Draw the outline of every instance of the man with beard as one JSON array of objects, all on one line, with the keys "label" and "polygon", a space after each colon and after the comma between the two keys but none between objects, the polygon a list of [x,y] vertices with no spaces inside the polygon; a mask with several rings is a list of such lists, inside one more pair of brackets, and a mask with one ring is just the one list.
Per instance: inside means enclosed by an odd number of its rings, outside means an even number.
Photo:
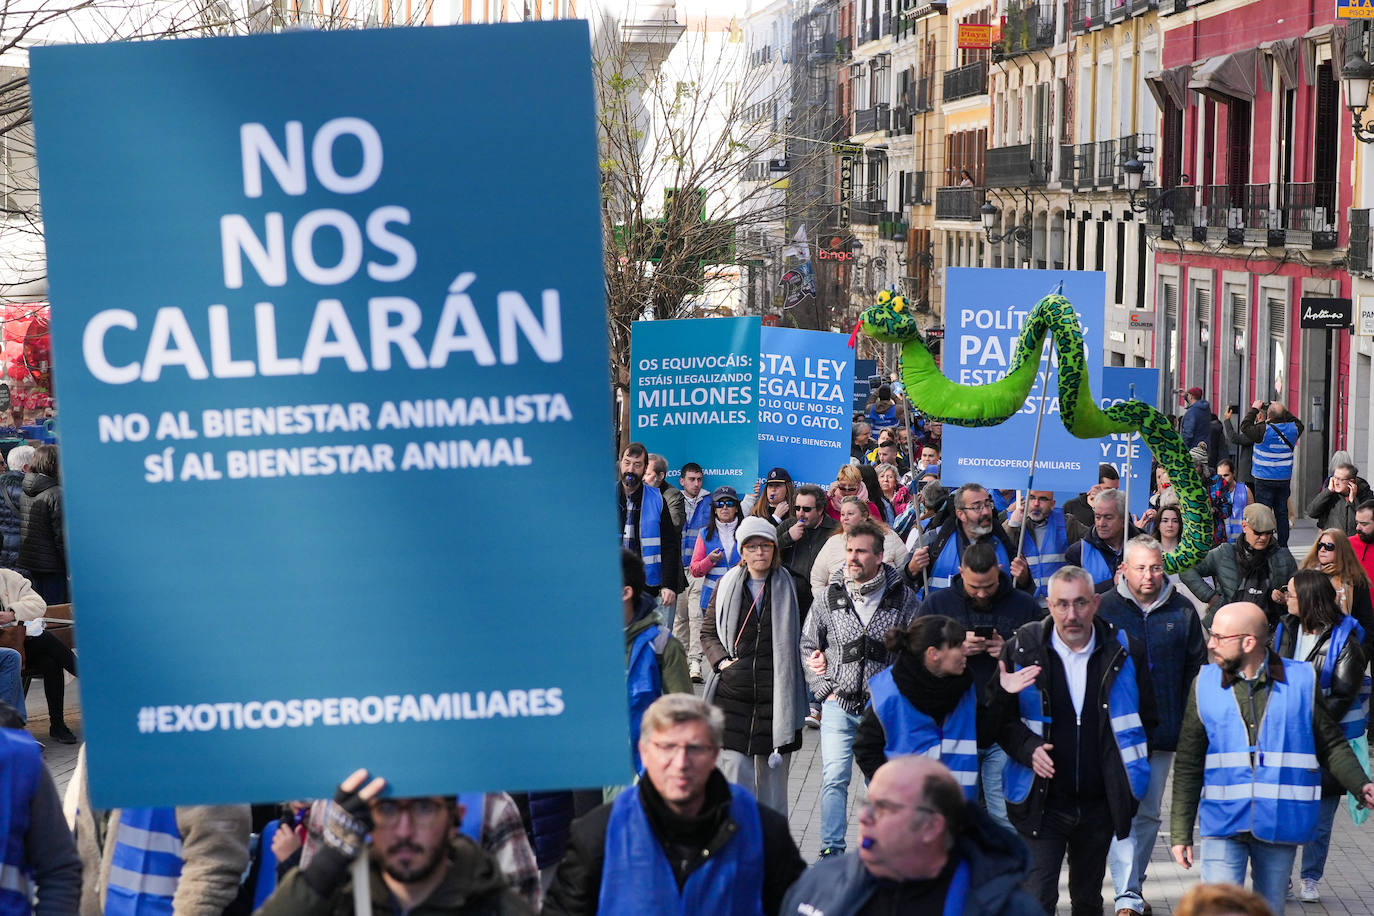
[{"label": "man with beard", "polygon": [[1087,535],[1089,528],[1057,506],[1053,490],[1029,491],[1025,506],[1025,533],[1022,537],[1023,519],[1022,508],[1019,501],[1012,506],[1007,514],[1006,529],[1008,537],[1019,553],[1011,561],[1010,570],[1017,588],[1032,592],[1040,608],[1046,606],[1048,578],[1066,563],[1066,552],[1070,546],[1080,541]]},{"label": "man with beard", "polygon": [[[1240,601],[1251,602],[1264,609],[1272,628],[1288,609],[1282,591],[1298,567],[1290,552],[1273,542],[1277,521],[1270,507],[1252,502],[1243,512],[1242,535],[1233,542],[1216,546],[1194,567],[1181,573],[1180,579],[1198,599],[1209,604],[1202,623],[1210,627],[1212,614],[1223,604]],[[1208,586],[1203,577],[1213,578],[1214,586]]]},{"label": "man with beard", "polygon": [[508,885],[495,860],[472,840],[454,830],[462,815],[454,797],[383,798],[384,778],[368,779],[367,770],[357,770],[341,783],[333,801],[326,808],[321,843],[305,867],[291,871],[257,912],[258,916],[329,916],[353,912],[353,888],[349,872],[353,860],[369,848],[371,902],[374,912],[402,912],[422,916],[477,913],[486,916],[512,916],[534,912]]},{"label": "man with beard", "polygon": [[1239,602],[1225,605],[1216,614],[1208,643],[1213,663],[1202,668],[1188,694],[1174,765],[1171,819],[1171,851],[1176,862],[1185,869],[1193,866],[1193,831],[1195,816],[1203,839],[1202,881],[1242,884],[1249,863],[1253,887],[1276,913],[1282,913],[1297,848],[1315,836],[1321,793],[1321,766],[1367,806],[1374,805],[1374,789],[1330,710],[1311,664],[1282,658],[1270,649],[1267,613],[1255,603]]},{"label": "man with beard", "polygon": [[825,541],[831,536],[838,524],[824,512],[826,493],[814,484],[804,484],[798,488],[794,501],[793,512],[778,525],[777,530],[783,565],[792,575],[799,606],[804,613],[810,608],[813,598],[809,575]]},{"label": "man with beard", "polygon": [[676,523],[661,492],[654,486],[644,486],[649,454],[642,443],[632,442],[623,450],[618,467],[617,500],[621,530],[621,546],[640,555],[644,562],[647,584],[657,589],[660,601],[669,610],[675,609],[677,593],[684,588],[681,552],[681,525]]},{"label": "man with beard", "polygon": [[[1366,500],[1357,507],[1355,518],[1355,534],[1350,536],[1349,540],[1352,548],[1370,579],[1374,584],[1374,500]],[[1371,585],[1371,598],[1374,599],[1374,585]]]},{"label": "man with beard", "polygon": [[821,721],[822,788],[820,801],[822,858],[845,852],[848,788],[852,775],[854,736],[869,698],[869,680],[892,663],[892,654],[884,644],[884,635],[892,628],[905,629],[916,616],[917,598],[896,570],[882,562],[884,534],[871,520],[861,520],[846,535],[846,564],[832,576],[825,590],[815,598],[800,641],[808,684],[816,700],[823,702]]},{"label": "man with beard", "polygon": [[1118,489],[1103,489],[1093,501],[1094,526],[1083,539],[1070,545],[1064,553],[1067,565],[1080,566],[1093,577],[1096,593],[1105,593],[1114,587],[1116,573],[1122,561],[1127,521],[1126,494]]},{"label": "man with beard", "polygon": [[[998,567],[995,550],[987,542],[969,546],[961,559],[960,572],[949,589],[937,592],[921,605],[918,616],[939,615],[951,618],[963,628],[965,635],[962,645],[980,704],[984,701],[987,686],[995,674],[1005,641],[1021,627],[1040,616],[1035,600],[1027,593],[1014,588],[1010,577]],[[1004,750],[993,741],[979,748],[979,769],[985,807],[995,821],[1011,830],[1002,789],[1002,772],[1007,759]]]},{"label": "man with beard", "polygon": [[1141,890],[1160,824],[1160,804],[1173,759],[1189,686],[1206,659],[1206,647],[1200,622],[1190,600],[1179,593],[1165,577],[1161,544],[1145,534],[1128,542],[1120,583],[1102,597],[1097,615],[1146,646],[1159,723],[1151,735],[1149,759],[1150,775],[1149,787],[1132,822],[1130,836],[1113,841],[1108,856],[1116,897],[1114,908],[1117,916],[1130,916],[1147,911]]},{"label": "man with beard", "polygon": [[949,588],[959,569],[962,554],[971,544],[986,542],[995,550],[998,566],[1006,568],[1015,550],[996,517],[991,497],[982,485],[967,482],[952,494],[955,516],[937,530],[923,535],[904,567],[904,577],[912,588],[928,584],[927,595]]}]

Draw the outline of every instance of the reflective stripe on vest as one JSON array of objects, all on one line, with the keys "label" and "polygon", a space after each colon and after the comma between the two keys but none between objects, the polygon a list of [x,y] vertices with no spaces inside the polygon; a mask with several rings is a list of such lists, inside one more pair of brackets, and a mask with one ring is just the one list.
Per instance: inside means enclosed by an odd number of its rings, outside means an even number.
[{"label": "reflective stripe on vest", "polygon": [[637,786],[626,789],[614,801],[606,831],[598,916],[685,916],[710,913],[714,916],[761,916],[764,872],[762,827],[757,803],[747,790],[731,784],[730,817],[737,829],[724,845],[690,873],[680,892],[673,869],[648,821]]},{"label": "reflective stripe on vest", "polygon": [[899,690],[892,675],[892,669],[888,667],[868,681],[874,712],[883,728],[886,740],[884,751],[888,758],[920,754],[943,762],[963,788],[968,800],[977,800],[979,765],[976,720],[977,704],[976,689],[971,686],[941,725],[936,723],[930,716],[918,709]]},{"label": "reflective stripe on vest", "polygon": [[172,901],[178,885],[183,863],[181,855],[182,843],[174,807],[121,809],[106,892],[104,916],[165,916],[172,913]]},{"label": "reflective stripe on vest", "polygon": [[[715,565],[708,571],[704,579],[700,601],[700,607],[704,612],[708,607],[713,593],[719,581],[729,569],[738,564],[740,559],[738,538],[736,539],[728,555],[723,558],[722,562]],[[716,549],[725,550],[717,533],[705,539],[704,548],[705,555],[709,556]]]},{"label": "reflective stripe on vest", "polygon": [[638,749],[642,718],[649,707],[663,692],[659,660],[655,647],[655,640],[663,630],[659,625],[652,625],[637,635],[631,650],[627,679],[632,764],[636,774],[641,772],[642,766]]},{"label": "reflective stripe on vest", "polygon": [[1238,481],[1234,481],[1230,496],[1231,504],[1231,513],[1225,518],[1225,528],[1228,541],[1234,541],[1242,532],[1241,525],[1243,513],[1247,503],[1246,487]]},{"label": "reflective stripe on vest", "polygon": [[687,521],[684,527],[682,539],[682,564],[684,569],[689,568],[697,540],[710,519],[711,501],[709,497],[703,495],[699,500],[691,516]]},{"label": "reflective stripe on vest", "polygon": [[[930,569],[929,582],[929,591],[934,591],[949,588],[954,576],[958,574],[961,554],[958,544],[959,534],[956,530],[947,540],[941,552]],[[999,538],[993,538],[988,542],[993,545],[998,559],[998,565],[1004,569],[1010,566],[1004,545]]]},{"label": "reflective stripe on vest", "polygon": [[1316,678],[1311,664],[1282,658],[1285,682],[1274,681],[1257,733],[1257,745],[1249,745],[1247,731],[1232,690],[1221,687],[1221,670],[1215,665],[1204,666],[1196,680],[1196,703],[1209,745],[1199,812],[1199,828],[1203,837],[1229,837],[1248,831],[1261,840],[1272,843],[1299,844],[1309,842],[1315,834],[1321,787],[1312,722]]},{"label": "reflective stripe on vest", "polygon": [[1065,555],[1068,545],[1064,509],[1055,507],[1046,522],[1044,542],[1037,547],[1031,531],[1027,530],[1023,538],[1023,551],[1036,587],[1034,595],[1037,599],[1047,597],[1047,585],[1052,574],[1067,563]]},{"label": "reflective stripe on vest", "polygon": [[1252,454],[1252,474],[1256,479],[1269,480],[1286,480],[1291,479],[1294,453],[1292,448],[1280,437],[1279,432],[1295,445],[1298,438],[1297,426],[1294,422],[1272,423],[1266,424],[1263,440],[1254,446]]},{"label": "reflective stripe on vest", "polygon": [[459,825],[460,832],[480,845],[482,840],[482,832],[484,824],[485,806],[485,793],[460,793],[457,797],[458,803],[464,808],[462,819]]},{"label": "reflective stripe on vest", "polygon": [[639,522],[640,552],[645,565],[646,585],[657,587],[662,583],[661,539],[660,525],[664,506],[661,494],[655,488],[645,485],[641,489],[641,501]]},{"label": "reflective stripe on vest", "polygon": [[0,823],[6,824],[7,832],[4,838],[3,860],[0,864],[0,915],[28,916],[31,912],[30,864],[27,859],[25,840],[30,823],[30,811],[44,765],[38,743],[25,731],[5,728],[0,730],[0,763],[5,769],[4,789],[0,794]]},{"label": "reflective stripe on vest", "polygon": [[[1124,630],[1117,629],[1114,635],[1126,656],[1110,686],[1107,699],[1110,725],[1132,794],[1137,799],[1143,798],[1148,789],[1150,773],[1147,737],[1139,715],[1139,685],[1134,659],[1129,652],[1129,639]],[[1051,718],[1044,695],[1037,684],[1031,684],[1018,695],[1021,721],[1031,732],[1042,738],[1048,737]],[[1008,801],[1021,804],[1029,795],[1035,778],[1034,771],[1009,757],[1004,768],[1004,794]]]}]

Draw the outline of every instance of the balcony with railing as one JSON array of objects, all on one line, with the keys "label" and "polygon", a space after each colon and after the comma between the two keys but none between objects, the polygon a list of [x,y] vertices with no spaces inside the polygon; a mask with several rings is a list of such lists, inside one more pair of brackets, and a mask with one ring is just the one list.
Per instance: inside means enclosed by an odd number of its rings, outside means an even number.
[{"label": "balcony with railing", "polygon": [[986,183],[988,187],[1024,187],[1043,186],[1047,183],[1049,166],[1049,144],[1042,138],[1033,143],[990,149],[987,154]]},{"label": "balcony with railing", "polygon": [[1099,189],[1110,189],[1116,186],[1118,167],[1118,163],[1116,154],[1117,146],[1117,140],[1103,140],[1096,143],[1096,160],[1097,170],[1095,186]]},{"label": "balcony with railing", "polygon": [[987,88],[988,62],[984,59],[961,67],[946,71],[943,76],[944,84],[944,92],[943,97],[945,102],[986,94]]},{"label": "balcony with railing", "polygon": [[1370,209],[1349,209],[1349,235],[1347,259],[1349,273],[1369,273],[1371,269],[1371,256]]},{"label": "balcony with railing", "polygon": [[[1310,182],[1306,183],[1290,183],[1283,186],[1283,198],[1282,207],[1286,227],[1290,232],[1309,233],[1311,248],[1318,250],[1327,250],[1336,248],[1337,234],[1336,185],[1331,182]],[[1307,239],[1303,236],[1290,240],[1300,246]]]},{"label": "balcony with railing", "polygon": [[1072,188],[1074,184],[1076,168],[1076,148],[1071,144],[1060,144],[1059,151],[1057,179],[1061,188]]},{"label": "balcony with railing", "polygon": [[986,192],[985,188],[969,187],[944,187],[936,190],[936,219],[941,219],[975,221],[981,218],[980,209],[986,201]]},{"label": "balcony with railing", "polygon": [[934,109],[934,78],[930,76],[922,76],[917,79],[914,89],[914,112],[927,112]]},{"label": "balcony with railing", "polygon": [[1156,178],[1153,158],[1155,147],[1154,134],[1138,133],[1119,139],[1117,186],[1124,186],[1124,174],[1121,169],[1128,160],[1134,159],[1142,163],[1146,169],[1142,174],[1142,186],[1152,185]]},{"label": "balcony with railing", "polygon": [[913,114],[905,108],[894,108],[891,112],[887,130],[890,135],[903,135],[912,133]]},{"label": "balcony with railing", "polygon": [[1096,179],[1096,143],[1089,142],[1076,145],[1075,162],[1075,187],[1079,189],[1088,189],[1094,186]]},{"label": "balcony with railing", "polygon": [[884,103],[867,109],[858,110],[854,112],[854,128],[853,132],[855,135],[887,130],[890,123],[890,109],[888,104]]},{"label": "balcony with railing", "polygon": [[1070,0],[1070,10],[1069,29],[1071,33],[1082,33],[1087,31],[1088,15],[1088,0]]},{"label": "balcony with railing", "polygon": [[912,181],[908,186],[907,198],[905,202],[912,205],[927,205],[931,202],[929,195],[930,182],[928,172],[914,172]]},{"label": "balcony with railing", "polygon": [[880,216],[878,225],[880,238],[901,242],[906,240],[909,227],[908,223],[900,212],[883,212]]},{"label": "balcony with railing", "polygon": [[1004,58],[1046,49],[1053,46],[1055,34],[1055,5],[1031,0],[1010,0],[1005,15],[1000,51]]},{"label": "balcony with railing", "polygon": [[885,199],[867,199],[852,201],[850,208],[851,223],[859,225],[877,225],[882,221],[883,215],[887,210],[887,203]]}]

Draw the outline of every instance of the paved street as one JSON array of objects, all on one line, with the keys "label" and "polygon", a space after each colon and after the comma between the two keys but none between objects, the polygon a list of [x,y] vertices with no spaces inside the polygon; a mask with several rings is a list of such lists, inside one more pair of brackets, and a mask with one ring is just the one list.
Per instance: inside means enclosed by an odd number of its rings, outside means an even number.
[{"label": "paved street", "polygon": [[[1356,828],[1343,810],[1337,814],[1325,878],[1320,886],[1322,901],[1307,904],[1291,901],[1287,912],[1310,914],[1374,914],[1374,883],[1369,864],[1374,861],[1374,824]],[[815,859],[819,852],[819,796],[821,784],[821,762],[818,731],[804,730],[804,748],[793,757],[790,776],[790,810],[794,836],[807,862]],[[1169,853],[1167,835],[1162,833],[1155,849],[1145,895],[1158,915],[1168,914],[1185,889],[1198,879],[1196,871],[1186,872],[1173,863]],[[28,696],[29,730],[45,746],[43,754],[61,793],[65,791],[75,765],[77,747],[58,745],[47,737],[49,724],[40,682],[33,683]],[[1289,547],[1300,561],[1315,538],[1316,530],[1309,521],[1294,530]],[[80,735],[79,679],[67,687],[68,724]],[[856,767],[854,788],[850,797],[850,828],[848,846],[854,849],[857,803],[862,794],[862,778]],[[1068,913],[1067,884],[1061,881],[1060,913]],[[1106,908],[1112,904],[1110,875],[1104,891]],[[1169,793],[1166,789],[1164,823],[1167,832]]]}]

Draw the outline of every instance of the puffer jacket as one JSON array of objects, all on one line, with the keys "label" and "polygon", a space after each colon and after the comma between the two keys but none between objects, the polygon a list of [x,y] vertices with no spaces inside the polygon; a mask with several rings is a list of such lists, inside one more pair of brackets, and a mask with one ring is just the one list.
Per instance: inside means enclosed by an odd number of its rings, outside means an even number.
[{"label": "puffer jacket", "polygon": [[[1359,696],[1367,667],[1366,655],[1357,638],[1358,630],[1352,630],[1337,658],[1331,677],[1331,687],[1326,693],[1328,704],[1333,719],[1339,723]],[[1280,620],[1276,650],[1281,657],[1293,659],[1300,625],[1299,617],[1289,614]],[[1319,684],[1326,665],[1328,648],[1333,631],[1329,627],[1318,639],[1314,647],[1303,661],[1311,663]],[[1324,767],[1322,773],[1322,797],[1334,797],[1345,794],[1345,790]]]},{"label": "puffer jacket", "polygon": [[21,509],[23,498],[22,483],[25,475],[17,471],[7,471],[0,475],[0,525],[0,567],[16,570],[27,576],[27,572],[19,563],[22,529],[22,514]]},{"label": "puffer jacket", "polygon": [[18,558],[18,564],[29,571],[49,573],[65,573],[67,568],[62,527],[62,491],[57,481],[48,475],[29,472],[23,477],[21,505],[21,539]]}]

